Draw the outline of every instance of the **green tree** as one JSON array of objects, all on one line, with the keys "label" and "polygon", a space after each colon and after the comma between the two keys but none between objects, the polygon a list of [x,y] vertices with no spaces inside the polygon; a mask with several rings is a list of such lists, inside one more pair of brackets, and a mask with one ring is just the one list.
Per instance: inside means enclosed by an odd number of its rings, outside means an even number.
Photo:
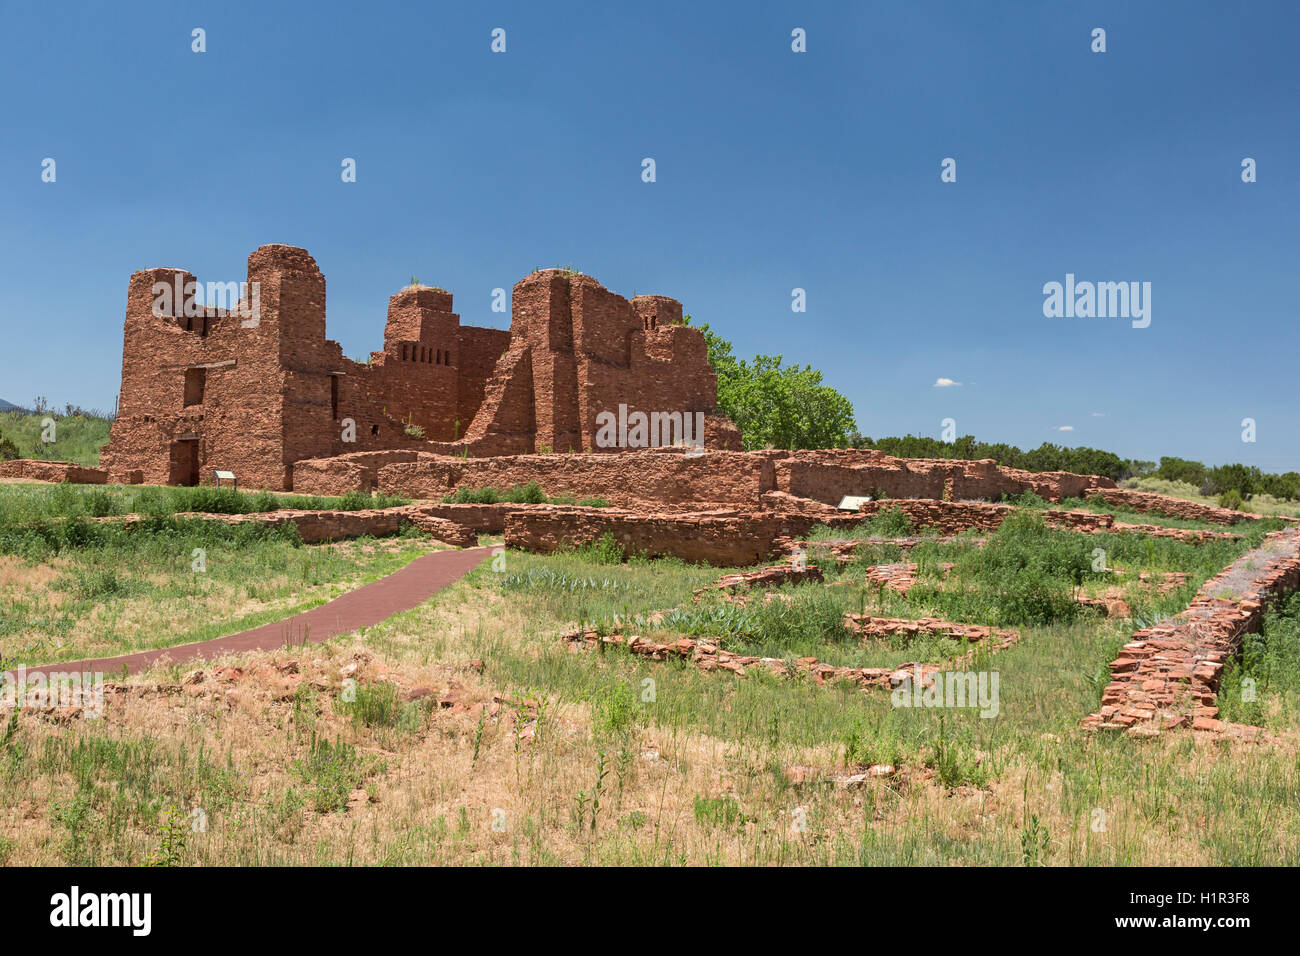
[{"label": "green tree", "polygon": [[1161,457],[1159,467],[1155,473],[1156,477],[1167,480],[1188,483],[1199,487],[1205,483],[1207,475],[1205,466],[1200,462],[1169,456]]},{"label": "green tree", "polygon": [[[776,448],[795,449],[846,447],[856,432],[852,405],[846,397],[823,382],[822,373],[810,366],[784,365],[781,356],[757,355],[751,363],[736,358],[731,343],[715,334],[706,323],[698,327],[704,336],[708,349],[708,358],[718,378],[718,407],[740,428],[746,449]],[[690,315],[684,321],[690,325]]]}]

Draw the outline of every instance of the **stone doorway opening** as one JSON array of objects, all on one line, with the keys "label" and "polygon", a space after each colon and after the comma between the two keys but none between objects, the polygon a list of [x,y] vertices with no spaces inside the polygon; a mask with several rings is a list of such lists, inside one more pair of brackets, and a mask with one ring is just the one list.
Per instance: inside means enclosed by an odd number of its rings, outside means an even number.
[{"label": "stone doorway opening", "polygon": [[199,441],[195,439],[184,439],[173,442],[170,449],[170,466],[169,485],[195,486],[199,484]]}]

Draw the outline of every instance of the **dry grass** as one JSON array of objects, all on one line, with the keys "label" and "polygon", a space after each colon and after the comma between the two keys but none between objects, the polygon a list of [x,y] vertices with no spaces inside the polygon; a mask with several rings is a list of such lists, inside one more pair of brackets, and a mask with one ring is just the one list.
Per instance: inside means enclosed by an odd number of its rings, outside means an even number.
[{"label": "dry grass", "polygon": [[190,550],[182,547],[160,554],[146,552],[125,563],[110,555],[76,552],[35,561],[12,555],[0,556],[0,656],[30,665],[126,653],[133,650],[169,646],[229,634],[314,607],[364,583],[390,573],[421,554],[443,548],[431,539],[396,537],[296,547],[273,541],[254,551],[227,544],[206,548],[206,571],[194,572]]},{"label": "dry grass", "polygon": [[[1024,627],[1024,641],[994,657],[1002,678],[1001,713],[989,721],[964,712],[891,708],[887,694],[751,675],[743,677],[619,654],[573,651],[556,636],[574,623],[680,604],[717,573],[665,562],[604,565],[592,556],[510,554],[510,575],[540,569],[559,576],[538,584],[512,585],[485,566],[428,602],[373,628],[326,643],[204,663],[201,678],[163,665],[110,691],[103,718],[21,709],[0,747],[0,854],[6,864],[635,864],[1172,865],[1294,864],[1300,860],[1300,734],[1289,724],[1256,739],[1173,733],[1150,739],[1087,734],[1078,720],[1096,707],[1104,664],[1134,628],[1130,620]],[[854,788],[835,784],[847,770],[889,762],[897,772]],[[318,773],[303,772],[324,739],[332,746]],[[363,558],[390,544],[362,542],[340,548]],[[39,588],[54,571],[24,571]]]}]

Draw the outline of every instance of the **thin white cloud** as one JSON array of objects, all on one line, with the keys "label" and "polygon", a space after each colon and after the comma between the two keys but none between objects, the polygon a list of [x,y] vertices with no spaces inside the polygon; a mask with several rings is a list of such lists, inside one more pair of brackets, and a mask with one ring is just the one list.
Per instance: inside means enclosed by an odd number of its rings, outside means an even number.
[{"label": "thin white cloud", "polygon": [[1053,426],[1053,429],[1064,432],[1071,432],[1075,430],[1073,425],[1062,425],[1060,426]]},{"label": "thin white cloud", "polygon": [[945,377],[939,377],[932,387],[940,388],[953,387],[958,387],[962,385],[962,383]]},{"label": "thin white cloud", "polygon": [[1093,417],[1105,417],[1105,413],[1099,412],[1094,412],[1090,414]]}]

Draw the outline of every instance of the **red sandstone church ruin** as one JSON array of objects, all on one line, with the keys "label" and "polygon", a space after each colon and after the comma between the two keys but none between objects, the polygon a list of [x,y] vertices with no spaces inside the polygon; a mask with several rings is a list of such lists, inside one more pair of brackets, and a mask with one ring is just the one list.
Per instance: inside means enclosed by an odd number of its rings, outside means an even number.
[{"label": "red sandstone church ruin", "polygon": [[[589,277],[562,270],[535,271],[515,285],[510,331],[462,326],[446,291],[416,285],[391,296],[383,348],[358,364],[325,336],[325,280],[311,256],[300,248],[271,244],[250,255],[246,296],[225,312],[196,307],[193,275],[178,269],[150,269],[133,274],[129,287],[120,407],[98,469],[22,460],[0,465],[0,476],[101,482],[192,484],[210,479],[213,470],[233,471],[243,485],[323,495],[379,491],[422,501],[412,514],[374,513],[365,520],[451,522],[458,530],[440,529],[445,541],[504,531],[507,545],[538,551],[594,541],[611,532],[627,550],[742,566],[781,552],[786,541],[818,525],[849,526],[884,506],[900,508],[921,527],[994,530],[1012,508],[996,500],[1031,492],[1051,502],[1094,496],[1115,506],[1229,524],[1257,517],[1217,507],[1119,488],[1105,477],[1019,471],[989,460],[905,459],[858,449],[740,451],[740,431],[716,410],[716,383],[701,332],[683,323],[680,303],[662,296],[619,297]],[[704,454],[696,447],[606,448],[600,420],[631,418],[628,409],[704,418]],[[462,490],[514,487],[531,481],[550,497],[603,499],[610,507],[441,504],[440,499]],[[1095,512],[1046,512],[1048,520],[1094,532],[1105,524]],[[311,535],[335,535],[342,519],[332,512]],[[853,514],[839,511],[844,498],[867,498]]]},{"label": "red sandstone church ruin", "polygon": [[244,486],[292,490],[296,462],[361,452],[435,453],[475,457],[541,452],[601,451],[597,417],[627,409],[705,420],[704,445],[711,449],[740,448],[740,434],[716,409],[716,383],[701,332],[683,323],[681,303],[665,296],[643,295],[629,300],[605,289],[591,277],[556,269],[536,271],[515,284],[510,331],[462,326],[446,290],[409,286],[390,298],[383,347],[362,364],[345,357],[339,344],[326,338],[325,278],[306,249],[268,244],[249,255],[247,285],[236,309],[217,310],[198,305],[196,277],[181,269],[159,268],[138,271],[129,280],[119,410],[100,461],[112,481],[186,485],[208,480],[216,469],[232,471]]}]

